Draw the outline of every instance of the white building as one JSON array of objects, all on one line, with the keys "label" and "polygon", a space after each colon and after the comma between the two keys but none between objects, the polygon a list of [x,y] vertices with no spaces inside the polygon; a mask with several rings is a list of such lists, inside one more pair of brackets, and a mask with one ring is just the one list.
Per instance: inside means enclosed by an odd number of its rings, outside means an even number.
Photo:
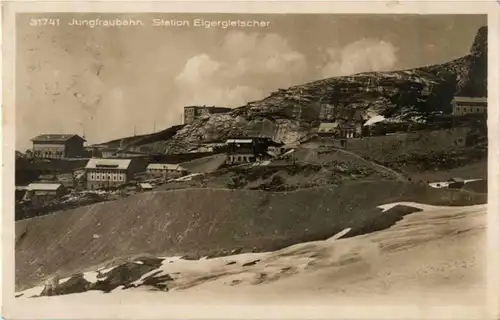
[{"label": "white building", "polygon": [[132,161],[131,159],[113,159],[91,158],[88,162],[85,168],[86,172],[87,188],[92,190],[107,187],[112,187],[124,184],[132,180],[134,173],[135,173],[131,165]]},{"label": "white building", "polygon": [[152,163],[147,166],[146,171],[149,176],[153,178],[155,177],[159,177],[172,178],[181,177],[187,174],[188,170],[177,164]]},{"label": "white building", "polygon": [[140,183],[139,185],[141,189],[141,190],[145,191],[149,191],[153,190],[153,186],[149,183]]}]

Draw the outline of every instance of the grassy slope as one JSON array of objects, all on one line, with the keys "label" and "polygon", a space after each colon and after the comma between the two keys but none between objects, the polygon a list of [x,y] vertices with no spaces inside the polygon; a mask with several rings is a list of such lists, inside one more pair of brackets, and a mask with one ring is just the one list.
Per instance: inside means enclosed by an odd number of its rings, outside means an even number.
[{"label": "grassy slope", "polygon": [[188,170],[192,173],[204,173],[211,172],[216,170],[224,164],[226,159],[226,154],[219,154],[215,155],[209,156],[180,163],[180,165]]},{"label": "grassy slope", "polygon": [[[344,183],[351,181],[366,180],[407,180],[399,174],[390,169],[383,167],[344,150],[329,148],[311,149],[301,148],[281,159],[273,160],[270,164],[263,166],[237,166],[229,168],[224,168],[206,175],[202,180],[168,183],[162,186],[161,190],[168,190],[198,187],[244,189],[275,191],[286,191]],[[206,161],[199,158],[201,164]],[[203,169],[203,164],[198,167]]]},{"label": "grassy slope", "polygon": [[465,179],[487,179],[488,177],[487,168],[488,170],[488,163],[486,159],[480,161],[468,164],[467,165],[449,169],[448,170],[413,172],[407,175],[415,181],[428,181],[445,181],[451,178],[458,177]]},{"label": "grassy slope", "polygon": [[414,201],[432,204],[472,204],[486,202],[486,195],[446,190],[436,190],[425,186],[393,181],[359,182],[338,186],[279,193],[246,190],[198,189],[143,193],[113,202],[106,202],[22,221],[16,222],[16,283],[19,288],[31,285],[56,272],[64,276],[119,258],[125,258],[139,254],[176,255],[190,254],[199,255],[219,254],[225,250],[240,248],[259,251],[276,249],[295,243],[326,238],[348,227],[354,228],[352,235],[387,227],[402,216],[384,214],[375,206],[396,201]]}]

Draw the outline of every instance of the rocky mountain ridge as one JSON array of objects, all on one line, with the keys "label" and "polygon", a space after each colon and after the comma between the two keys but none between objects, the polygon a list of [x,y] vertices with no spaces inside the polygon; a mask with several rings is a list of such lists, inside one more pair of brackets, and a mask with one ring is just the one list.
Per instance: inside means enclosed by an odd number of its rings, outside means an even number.
[{"label": "rocky mountain ridge", "polygon": [[251,102],[226,114],[215,114],[199,120],[179,130],[166,145],[166,151],[180,151],[187,146],[192,147],[204,141],[220,140],[230,136],[247,135],[270,136],[275,140],[287,143],[294,143],[306,138],[318,125],[318,118],[322,105],[337,106],[347,119],[358,111],[365,121],[376,115],[381,115],[387,118],[398,118],[411,119],[436,112],[449,111],[451,101],[454,95],[477,96],[486,96],[487,84],[487,27],[481,27],[478,31],[469,54],[465,56],[446,63],[405,70],[388,72],[368,72],[345,76],[324,79],[284,89],[280,89],[262,100]]},{"label": "rocky mountain ridge", "polygon": [[367,72],[346,76],[327,78],[278,90],[262,100],[250,102],[227,113],[206,116],[189,125],[177,125],[155,134],[116,140],[123,148],[148,145],[155,151],[163,153],[182,152],[206,142],[220,141],[232,136],[266,136],[287,144],[292,144],[305,140],[312,135],[319,124],[319,117],[322,107],[334,107],[338,118],[350,119],[355,114],[360,114],[364,121],[379,115],[387,120],[408,121],[421,120],[430,114],[449,111],[452,98],[456,95],[483,97],[487,96],[487,27],[483,26],[478,31],[468,55],[445,63],[404,70],[387,72]]}]

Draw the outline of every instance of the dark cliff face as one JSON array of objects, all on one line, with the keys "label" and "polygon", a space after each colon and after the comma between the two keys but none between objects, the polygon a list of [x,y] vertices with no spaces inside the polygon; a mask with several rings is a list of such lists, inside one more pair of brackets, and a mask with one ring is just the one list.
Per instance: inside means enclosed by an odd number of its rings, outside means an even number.
[{"label": "dark cliff face", "polygon": [[467,67],[468,73],[467,81],[458,93],[461,95],[470,96],[480,96],[487,97],[487,59],[488,45],[487,41],[488,31],[486,26],[479,29],[471,49]]},{"label": "dark cliff face", "polygon": [[306,137],[313,132],[319,121],[320,110],[326,107],[334,109],[337,117],[348,119],[355,114],[361,115],[365,121],[375,115],[382,115],[387,118],[393,118],[409,120],[424,117],[434,112],[449,111],[451,101],[454,95],[477,96],[486,96],[487,80],[487,27],[483,27],[478,30],[469,54],[461,58],[442,64],[391,72],[369,72],[346,76],[324,79],[284,89],[280,89],[264,99],[249,103],[226,114],[212,116],[198,121],[182,129],[168,142],[166,151],[178,151],[186,147],[192,147],[204,141],[218,140],[237,135],[254,135],[258,133],[286,143],[293,143]]},{"label": "dark cliff face", "polygon": [[488,29],[485,25],[479,29],[472,46],[470,52],[471,55],[477,57],[485,57],[487,56],[488,48],[488,44],[487,40],[488,36]]}]

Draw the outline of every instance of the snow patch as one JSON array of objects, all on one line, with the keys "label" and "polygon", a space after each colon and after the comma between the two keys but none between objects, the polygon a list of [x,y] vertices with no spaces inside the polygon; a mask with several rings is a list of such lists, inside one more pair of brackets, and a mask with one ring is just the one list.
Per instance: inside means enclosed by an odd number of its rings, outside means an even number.
[{"label": "snow patch", "polygon": [[102,274],[105,274],[110,272],[111,271],[116,268],[116,266],[112,266],[114,267],[104,268],[103,268],[96,270]]},{"label": "snow patch", "polygon": [[131,285],[138,286],[142,285],[145,279],[150,276],[154,275],[157,277],[164,275],[162,271],[161,267],[150,271],[144,274],[137,280],[131,283],[133,284]]},{"label": "snow patch", "polygon": [[365,126],[371,125],[385,120],[386,119],[385,117],[380,115],[376,115],[367,120],[364,125]]},{"label": "snow patch", "polygon": [[113,293],[114,293],[118,291],[121,291],[125,288],[123,287],[125,286],[121,285],[117,287],[110,292]]},{"label": "snow patch", "polygon": [[[451,182],[449,181],[440,181],[438,182],[432,182],[428,184],[430,187],[437,188],[448,188]],[[481,181],[485,179],[467,179],[469,180],[464,180],[464,184],[471,183],[469,182]]]},{"label": "snow patch", "polygon": [[65,278],[59,281],[59,284],[63,284],[70,280],[72,278],[69,277],[67,278]]},{"label": "snow patch", "polygon": [[204,174],[202,173],[193,173],[179,178],[168,180],[169,182],[172,181],[191,181],[193,177],[199,176]]},{"label": "snow patch", "polygon": [[21,298],[22,297],[28,298],[38,296],[43,292],[44,287],[43,286],[40,286],[32,288],[26,290],[19,293],[17,294],[22,294]]},{"label": "snow patch", "polygon": [[337,240],[341,238],[351,231],[351,228],[345,228],[345,229],[340,232],[339,232],[330,238],[326,240],[329,241],[329,242]]},{"label": "snow patch", "polygon": [[399,205],[403,206],[412,207],[418,209],[420,209],[426,211],[446,210],[450,210],[452,211],[457,209],[458,208],[472,208],[484,206],[485,205],[481,205],[459,206],[461,207],[453,206],[441,206],[429,205],[420,203],[412,202],[398,202],[394,203],[384,204],[376,207],[382,209],[382,212],[385,212]]},{"label": "snow patch", "polygon": [[83,273],[83,278],[87,281],[91,283],[96,283],[98,279],[97,280],[98,272],[92,271],[94,272],[87,272]]}]

